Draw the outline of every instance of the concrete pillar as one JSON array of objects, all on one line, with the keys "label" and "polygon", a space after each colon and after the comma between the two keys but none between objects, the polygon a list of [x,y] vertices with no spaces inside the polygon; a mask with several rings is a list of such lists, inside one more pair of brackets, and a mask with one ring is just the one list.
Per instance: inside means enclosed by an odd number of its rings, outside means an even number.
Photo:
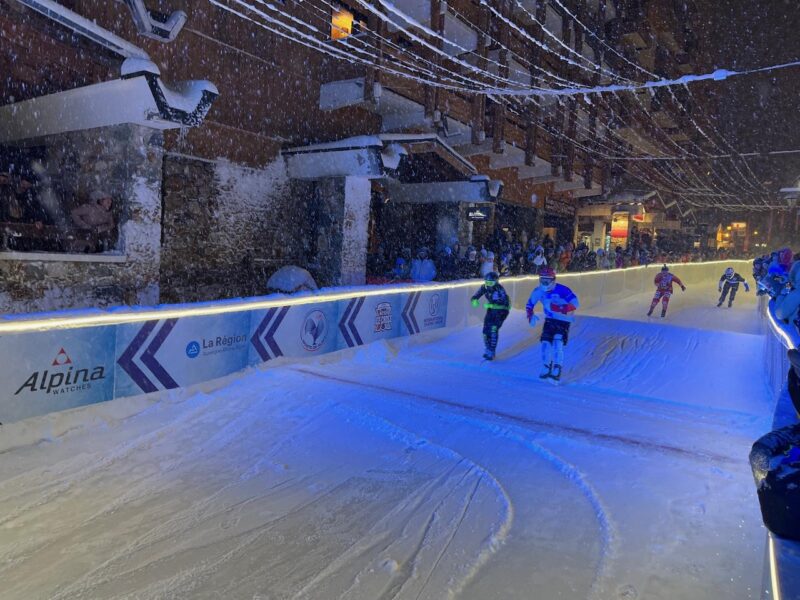
[{"label": "concrete pillar", "polygon": [[318,199],[320,203],[317,222],[317,251],[316,262],[319,266],[320,285],[361,285],[365,283],[371,191],[371,180],[361,177],[341,177],[322,180],[318,184]]},{"label": "concrete pillar", "polygon": [[592,240],[592,250],[596,251],[599,248],[604,248],[605,244],[606,229],[606,225],[605,221],[601,220],[594,220],[594,226]]},{"label": "concrete pillar", "polygon": [[126,182],[124,193],[128,217],[119,229],[119,244],[128,258],[128,272],[131,279],[127,285],[126,304],[153,305],[160,301],[161,234],[162,212],[163,136],[161,131],[130,125],[132,143],[125,147],[125,162],[129,177]]},{"label": "concrete pillar", "polygon": [[371,180],[361,177],[346,177],[344,183],[344,199],[342,233],[340,273],[340,285],[363,285],[365,281],[371,192]]}]

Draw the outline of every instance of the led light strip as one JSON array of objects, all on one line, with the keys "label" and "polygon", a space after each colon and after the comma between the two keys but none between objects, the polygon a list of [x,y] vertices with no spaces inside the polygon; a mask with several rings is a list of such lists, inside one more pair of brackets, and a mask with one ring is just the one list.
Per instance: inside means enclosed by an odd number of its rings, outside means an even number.
[{"label": "led light strip", "polygon": [[774,330],[782,340],[787,349],[794,349],[798,346],[789,334],[775,319],[772,308],[774,307],[773,301],[771,300],[767,307],[767,314],[771,325]]},{"label": "led light strip", "polygon": [[780,583],[778,575],[778,569],[775,548],[775,542],[772,535],[768,534],[769,555],[770,565],[770,574],[772,591],[774,600],[782,600]]}]

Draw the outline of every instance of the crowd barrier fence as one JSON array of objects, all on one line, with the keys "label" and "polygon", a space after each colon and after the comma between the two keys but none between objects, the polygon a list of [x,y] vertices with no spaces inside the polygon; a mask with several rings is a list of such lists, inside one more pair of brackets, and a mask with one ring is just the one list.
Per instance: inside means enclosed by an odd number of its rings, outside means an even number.
[{"label": "crowd barrier fence", "polygon": [[[775,316],[773,302],[763,295],[760,300],[760,311],[765,330],[765,350],[764,355],[766,371],[773,398],[777,400],[773,423],[773,430],[797,423],[798,417],[788,396],[787,383],[787,376],[790,365],[786,350],[800,347],[800,334],[792,325],[781,322]],[[800,542],[783,539],[768,532],[762,593],[762,600],[783,600],[800,598]]]},{"label": "crowd barrier fence", "polygon": [[[480,280],[441,283],[336,289],[298,296],[274,296],[206,303],[10,316],[0,319],[0,422],[6,423],[98,402],[185,387],[219,378],[281,358],[300,359],[401,336],[410,336],[441,328],[457,329],[482,322],[484,310],[470,307],[469,297],[480,287]],[[618,270],[559,275],[559,280],[575,290],[583,308],[592,308],[651,290],[659,265]],[[718,278],[724,265],[747,269],[747,261],[678,264],[673,267],[688,286]],[[538,279],[533,275],[502,279],[516,309],[522,309]]]}]

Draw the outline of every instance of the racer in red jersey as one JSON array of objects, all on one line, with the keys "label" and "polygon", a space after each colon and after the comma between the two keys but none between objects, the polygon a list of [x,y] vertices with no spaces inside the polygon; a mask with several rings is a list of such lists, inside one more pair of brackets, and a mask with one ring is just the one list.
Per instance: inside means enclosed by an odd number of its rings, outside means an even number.
[{"label": "racer in red jersey", "polygon": [[647,315],[651,316],[656,306],[661,302],[662,304],[661,318],[665,317],[667,310],[670,298],[673,292],[673,282],[681,287],[682,291],[686,291],[686,287],[678,277],[670,273],[668,268],[665,264],[659,273],[655,278],[654,282],[656,286],[656,292]]}]

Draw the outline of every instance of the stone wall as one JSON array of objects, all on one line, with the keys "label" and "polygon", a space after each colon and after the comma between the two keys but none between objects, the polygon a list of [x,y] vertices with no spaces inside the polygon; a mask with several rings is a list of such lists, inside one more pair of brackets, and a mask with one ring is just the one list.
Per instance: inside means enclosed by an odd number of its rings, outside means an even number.
[{"label": "stone wall", "polygon": [[69,209],[87,200],[92,189],[101,188],[111,193],[115,201],[114,211],[119,231],[116,250],[107,253],[124,262],[106,262],[108,257],[82,255],[80,260],[71,260],[63,254],[41,255],[36,259],[22,253],[0,255],[0,313],[22,313],[70,308],[103,307],[125,304],[134,305],[153,305],[159,301],[158,278],[160,258],[160,233],[161,211],[160,194],[163,151],[163,138],[160,132],[132,125],[124,125],[61,135],[41,140],[46,157],[35,166],[40,178],[39,199],[56,224],[69,226]]},{"label": "stone wall", "polygon": [[305,198],[294,196],[285,171],[284,161],[280,156],[263,168],[255,169],[220,160],[211,161],[169,153],[164,161],[162,254],[160,283],[162,302],[189,302],[265,294],[268,277],[281,266],[289,264],[305,266],[306,247],[304,226],[306,214]]}]

